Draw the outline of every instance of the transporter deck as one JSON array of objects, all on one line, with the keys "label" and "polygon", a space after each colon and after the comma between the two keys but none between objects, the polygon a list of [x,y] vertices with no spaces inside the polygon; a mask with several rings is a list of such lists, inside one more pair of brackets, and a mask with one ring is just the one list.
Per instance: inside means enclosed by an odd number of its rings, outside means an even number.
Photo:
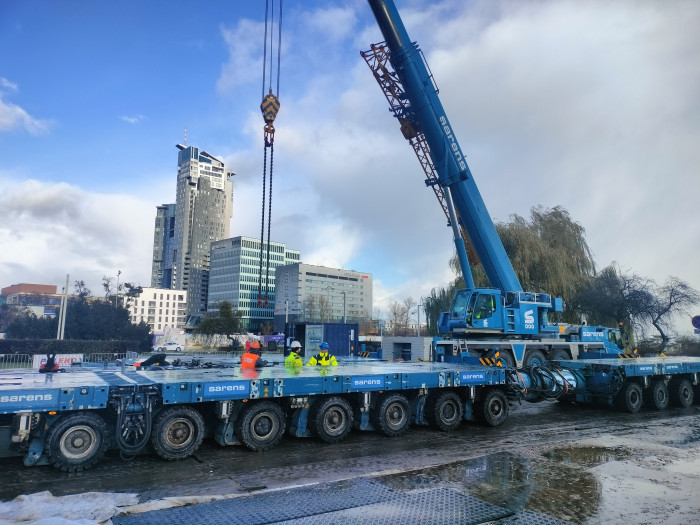
[{"label": "transporter deck", "polygon": [[243,370],[239,368],[208,369],[204,368],[167,368],[160,370],[137,370],[133,367],[94,369],[73,368],[63,373],[48,373],[13,371],[0,373],[0,414],[10,414],[22,411],[68,411],[106,408],[111,390],[138,387],[153,387],[160,391],[163,404],[196,403],[225,400],[240,400],[378,391],[405,390],[449,387],[502,385],[506,382],[504,369],[477,366],[430,363],[381,363],[345,362],[335,367],[307,367],[293,368],[277,365],[256,370]]}]

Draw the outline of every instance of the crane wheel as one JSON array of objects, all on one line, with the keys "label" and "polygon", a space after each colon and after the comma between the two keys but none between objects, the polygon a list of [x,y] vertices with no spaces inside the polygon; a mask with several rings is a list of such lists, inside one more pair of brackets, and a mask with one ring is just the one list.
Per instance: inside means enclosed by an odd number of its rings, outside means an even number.
[{"label": "crane wheel", "polygon": [[108,448],[109,440],[107,434],[107,426],[104,420],[99,415],[89,412],[82,412],[68,415],[61,418],[50,427],[46,436],[46,443],[45,448],[49,462],[55,467],[66,472],[77,472],[90,468],[100,460]]},{"label": "crane wheel", "polygon": [[377,431],[386,436],[393,437],[401,435],[408,430],[410,423],[410,404],[407,398],[401,394],[389,394],[381,397],[378,402],[376,407],[372,410],[370,418],[373,425]]},{"label": "crane wheel", "polygon": [[541,350],[536,349],[532,349],[527,351],[524,358],[523,363],[525,367],[534,365],[537,366],[543,366],[546,361],[544,354]]},{"label": "crane wheel", "polygon": [[547,357],[548,362],[549,361],[568,360],[572,358],[567,351],[563,349],[559,348],[560,349],[555,349],[550,351]]},{"label": "crane wheel", "polygon": [[336,443],[341,441],[347,437],[352,429],[353,421],[353,410],[349,403],[343,398],[334,396],[317,401],[310,409],[311,428],[313,433],[324,442],[329,443]]},{"label": "crane wheel", "polygon": [[196,452],[202,443],[205,432],[205,423],[200,413],[191,407],[183,406],[174,406],[165,409],[158,415],[154,422],[151,438],[151,443],[156,453],[162,458],[168,460],[179,460],[190,456]]}]

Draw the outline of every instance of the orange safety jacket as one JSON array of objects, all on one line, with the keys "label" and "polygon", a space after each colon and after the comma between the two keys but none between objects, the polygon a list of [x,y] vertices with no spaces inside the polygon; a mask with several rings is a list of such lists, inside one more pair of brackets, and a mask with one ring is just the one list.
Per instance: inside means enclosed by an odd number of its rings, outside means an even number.
[{"label": "orange safety jacket", "polygon": [[241,368],[255,368],[261,356],[251,352],[247,352],[242,355],[241,360]]}]

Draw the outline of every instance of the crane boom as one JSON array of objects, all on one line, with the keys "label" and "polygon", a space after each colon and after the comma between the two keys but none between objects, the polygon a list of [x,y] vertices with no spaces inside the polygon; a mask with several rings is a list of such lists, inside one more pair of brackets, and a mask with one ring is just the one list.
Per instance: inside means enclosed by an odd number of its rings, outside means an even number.
[{"label": "crane boom", "polygon": [[[438,175],[438,184],[445,189],[447,201],[451,199],[462,223],[484,268],[487,277],[492,287],[504,291],[523,291],[521,287],[472,175],[464,155],[440,101],[430,75],[417,46],[411,41],[395,6],[391,0],[368,0],[390,53],[389,60],[401,82],[406,99],[410,102],[410,112],[407,116],[418,130],[423,133],[429,146],[433,162]],[[460,257],[463,273],[470,272],[469,267]],[[465,284],[473,280],[465,276]]]}]

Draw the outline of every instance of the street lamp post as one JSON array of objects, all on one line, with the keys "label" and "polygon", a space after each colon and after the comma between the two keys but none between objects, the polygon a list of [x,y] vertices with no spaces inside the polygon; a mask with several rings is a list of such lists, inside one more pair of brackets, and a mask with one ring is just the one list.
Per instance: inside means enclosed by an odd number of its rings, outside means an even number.
[{"label": "street lamp post", "polygon": [[118,305],[119,289],[119,279],[121,272],[121,270],[118,270],[118,272],[116,284],[116,290],[115,303],[115,307],[119,306]]},{"label": "street lamp post", "polygon": [[343,323],[346,324],[346,293],[347,292],[343,291],[341,293],[343,296]]},{"label": "street lamp post", "polygon": [[417,336],[420,337],[420,311],[421,303],[418,303],[417,306]]},{"label": "street lamp post", "polygon": [[[327,293],[326,297],[327,301],[327,306],[326,304],[327,309],[326,314],[329,322],[331,318],[333,313],[333,309],[331,299],[331,292],[332,288],[329,284],[325,289]],[[324,316],[322,314],[322,322]]]}]

